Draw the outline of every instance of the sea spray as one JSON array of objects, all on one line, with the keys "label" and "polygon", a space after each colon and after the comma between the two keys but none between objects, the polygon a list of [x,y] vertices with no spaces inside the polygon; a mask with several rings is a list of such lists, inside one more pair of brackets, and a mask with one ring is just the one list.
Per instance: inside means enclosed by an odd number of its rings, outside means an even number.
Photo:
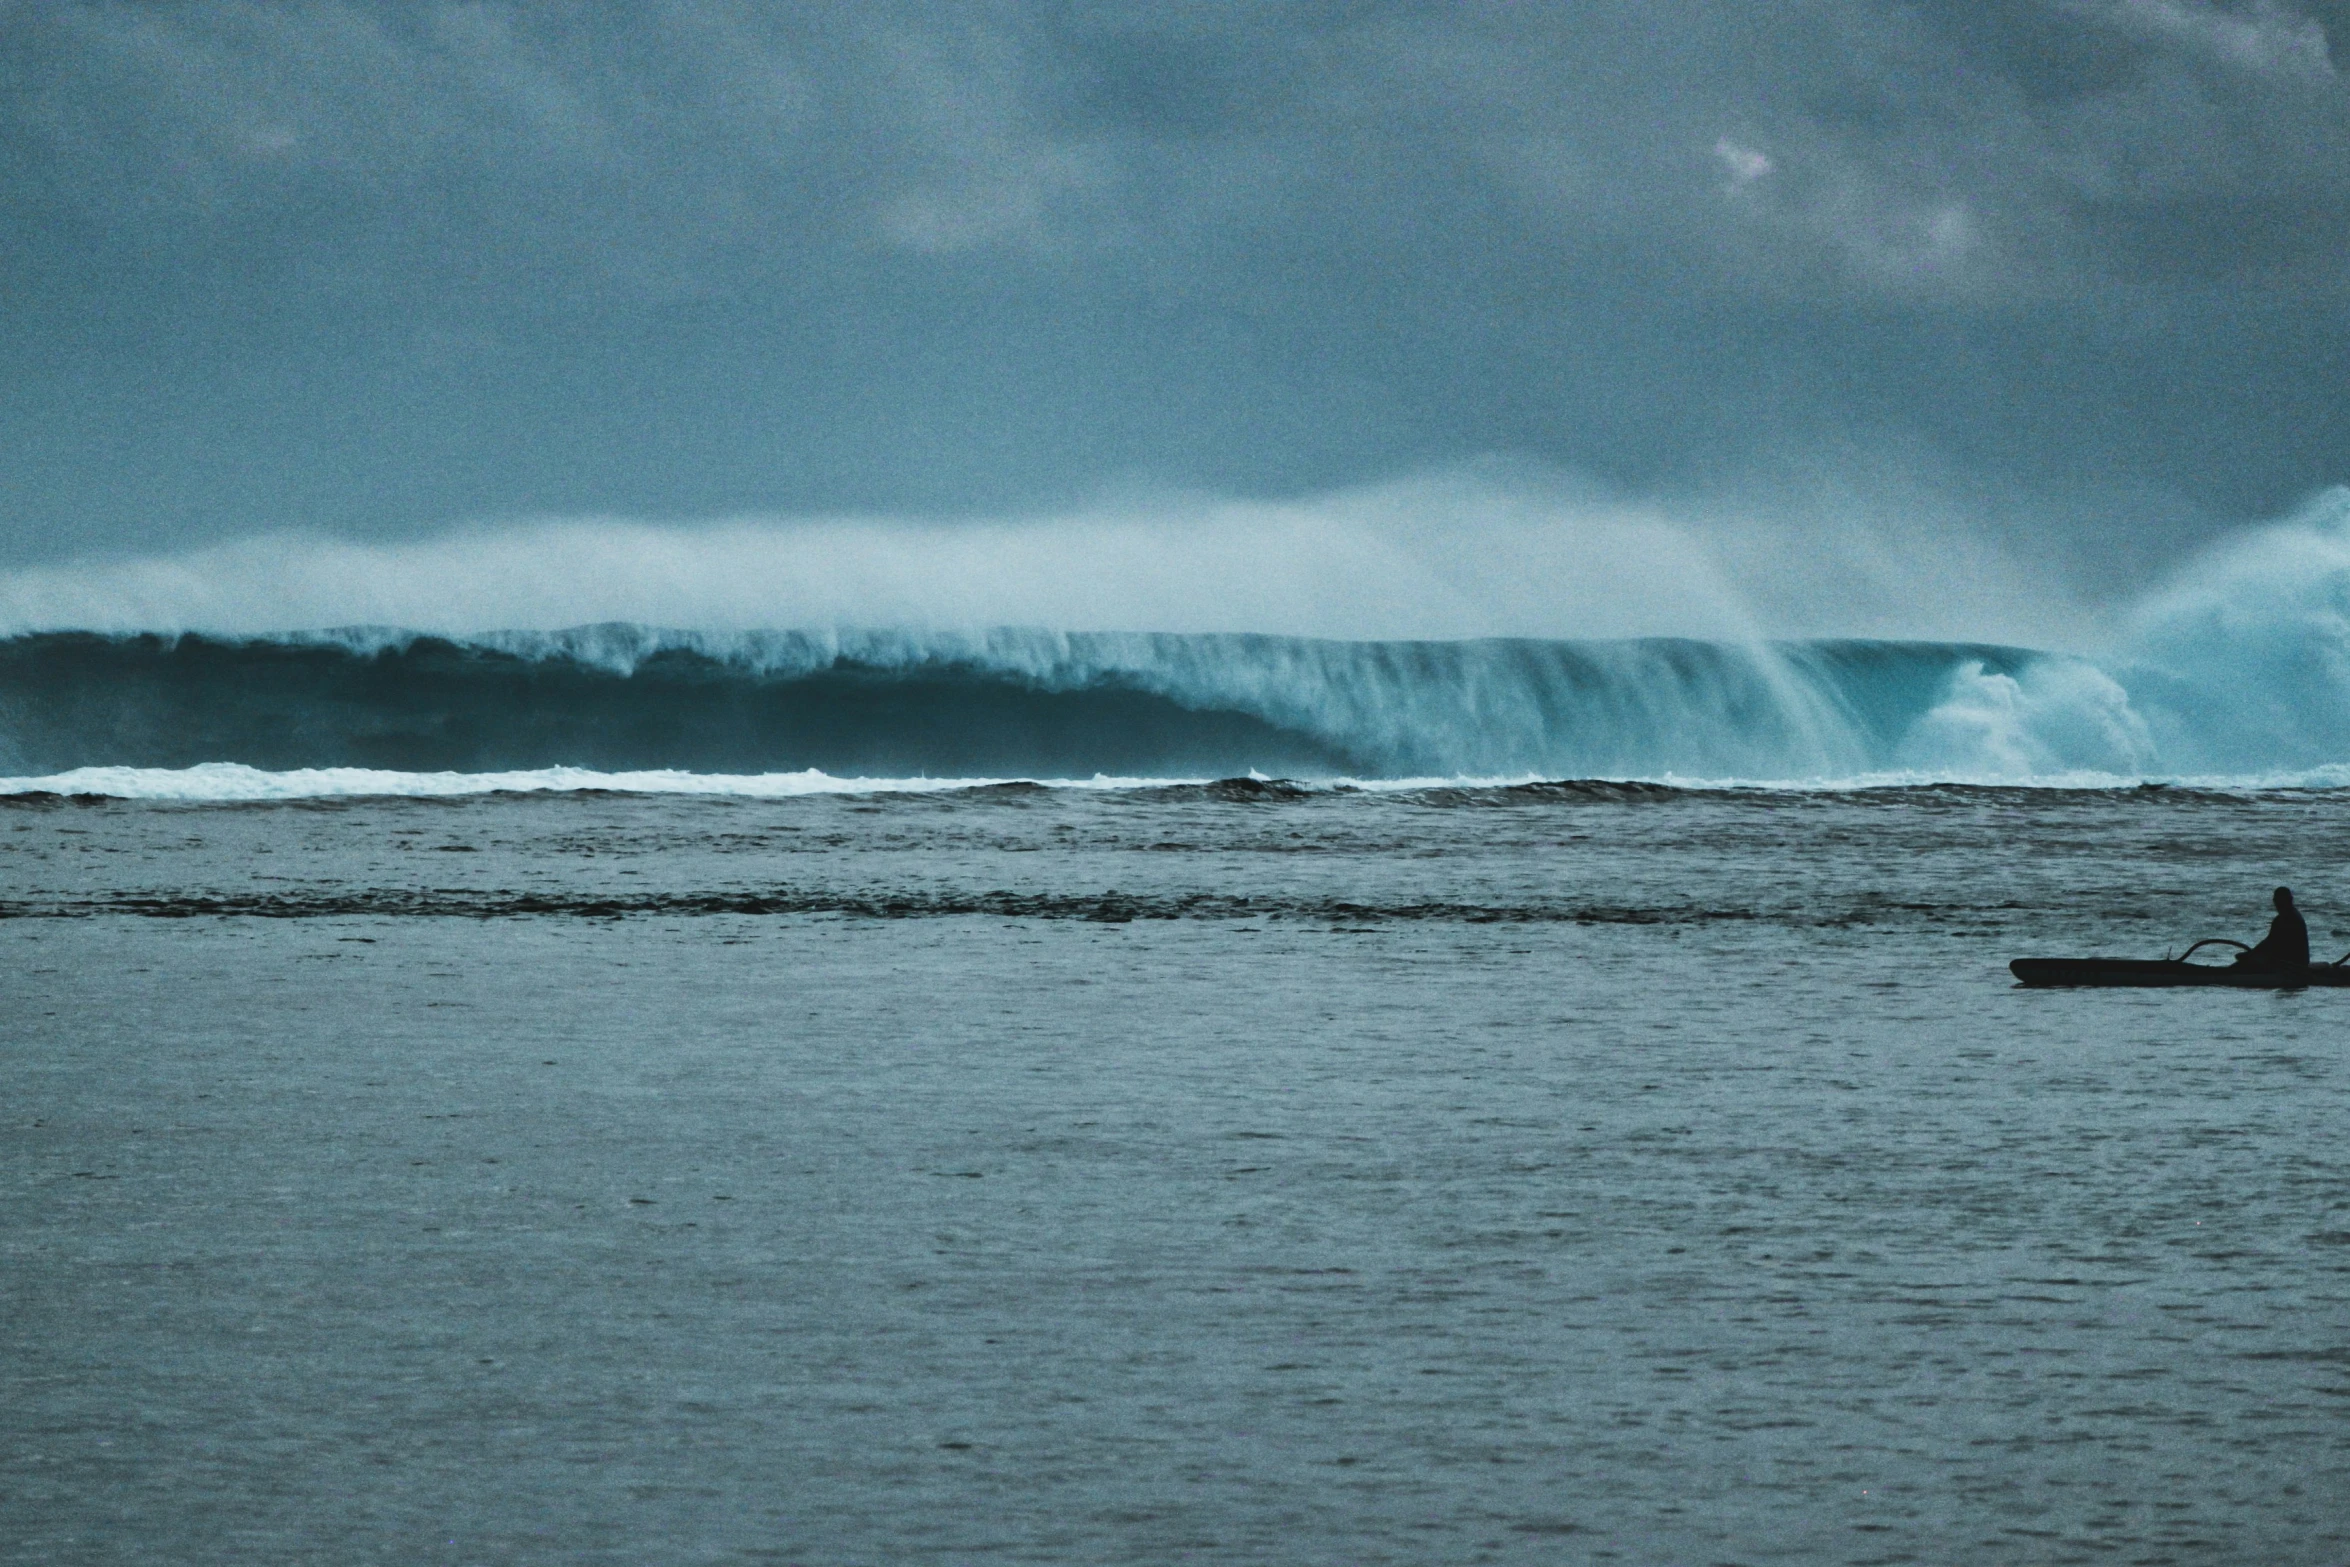
[{"label": "sea spray", "polygon": [[2086,773],[2139,777],[2152,770],[2157,753],[2145,719],[2132,708],[2130,694],[2102,670],[2077,658],[2047,657],[2026,662],[2013,672],[1994,672],[1976,660],[1965,660],[1951,673],[1942,698],[1907,731],[1892,754],[1899,769],[1931,776],[2014,779]]},{"label": "sea spray", "polygon": [[2144,710],[2163,759],[2174,767],[2204,771],[2312,767],[2350,761],[2350,488],[2335,488],[2319,496],[2288,521],[2233,538],[2193,562],[2138,610],[2120,678]]}]

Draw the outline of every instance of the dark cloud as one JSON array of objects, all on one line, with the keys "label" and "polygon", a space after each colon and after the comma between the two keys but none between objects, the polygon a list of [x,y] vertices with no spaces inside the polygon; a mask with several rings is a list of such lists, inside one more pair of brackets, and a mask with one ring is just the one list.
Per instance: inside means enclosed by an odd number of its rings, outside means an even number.
[{"label": "dark cloud", "polygon": [[2350,107],[2345,4],[2194,0],[1723,0],[934,4],[74,4],[0,8],[0,432],[6,551],[16,558],[298,523],[380,533],[492,512],[1040,505],[1134,477],[1273,494],[1488,452],[1536,458],[1644,489],[1705,486],[1763,467],[1904,451],[1984,493],[2059,498],[2105,528],[2121,513],[2224,518],[2272,508],[2350,468]]}]

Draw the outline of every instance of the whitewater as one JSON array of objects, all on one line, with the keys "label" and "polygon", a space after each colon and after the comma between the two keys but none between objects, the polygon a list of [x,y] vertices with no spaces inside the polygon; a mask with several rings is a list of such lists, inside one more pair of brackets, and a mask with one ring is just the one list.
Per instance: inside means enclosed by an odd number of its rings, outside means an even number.
[{"label": "whitewater", "polygon": [[[2109,650],[2086,654],[2001,643],[1871,637],[1671,636],[1357,639],[1289,634],[827,625],[815,630],[614,621],[542,628],[378,625],[317,629],[250,624],[255,616],[351,605],[316,559],[263,608],[224,609],[217,585],[196,568],[18,574],[0,600],[0,788],[190,798],[531,788],[699,789],[734,793],[1040,779],[1082,783],[1265,775],[1335,782],[1581,777],[1840,787],[1900,781],[2335,785],[2350,757],[2350,490],[2334,490],[2289,518],[2211,549],[2129,610]],[[710,546],[730,571],[746,541],[732,534]],[[756,602],[729,601],[721,621],[756,613]],[[480,569],[478,540],[453,560]],[[603,601],[551,598],[540,609]]]}]

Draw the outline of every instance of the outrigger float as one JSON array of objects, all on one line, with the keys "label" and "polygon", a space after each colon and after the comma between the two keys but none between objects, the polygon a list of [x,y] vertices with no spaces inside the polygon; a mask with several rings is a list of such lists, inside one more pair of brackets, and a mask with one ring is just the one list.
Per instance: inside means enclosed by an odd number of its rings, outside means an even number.
[{"label": "outrigger float", "polygon": [[2331,964],[2313,964],[2297,971],[2190,962],[2194,953],[2207,945],[2250,950],[2244,943],[2213,937],[2196,943],[2179,957],[2154,960],[2097,957],[2077,958],[2021,958],[2008,965],[2017,982],[2026,987],[2162,987],[2205,986],[2267,989],[2350,988],[2350,954]]}]

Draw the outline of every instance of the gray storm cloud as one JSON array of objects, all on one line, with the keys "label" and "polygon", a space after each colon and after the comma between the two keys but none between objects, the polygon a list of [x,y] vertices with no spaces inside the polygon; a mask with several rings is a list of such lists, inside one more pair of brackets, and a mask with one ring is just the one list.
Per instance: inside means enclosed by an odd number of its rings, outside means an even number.
[{"label": "gray storm cloud", "polygon": [[11,371],[0,404],[0,553],[17,562],[190,546],[289,527],[386,540],[498,515],[1036,512],[1138,481],[1278,500],[1496,453],[1571,469],[1624,494],[1749,497],[1775,473],[1903,471],[2087,572],[2140,573],[2223,524],[2278,510],[2350,468],[2350,7],[2333,0],[1815,0],[1767,8],[1741,3],[725,4],[20,4],[0,10],[0,346]]}]

